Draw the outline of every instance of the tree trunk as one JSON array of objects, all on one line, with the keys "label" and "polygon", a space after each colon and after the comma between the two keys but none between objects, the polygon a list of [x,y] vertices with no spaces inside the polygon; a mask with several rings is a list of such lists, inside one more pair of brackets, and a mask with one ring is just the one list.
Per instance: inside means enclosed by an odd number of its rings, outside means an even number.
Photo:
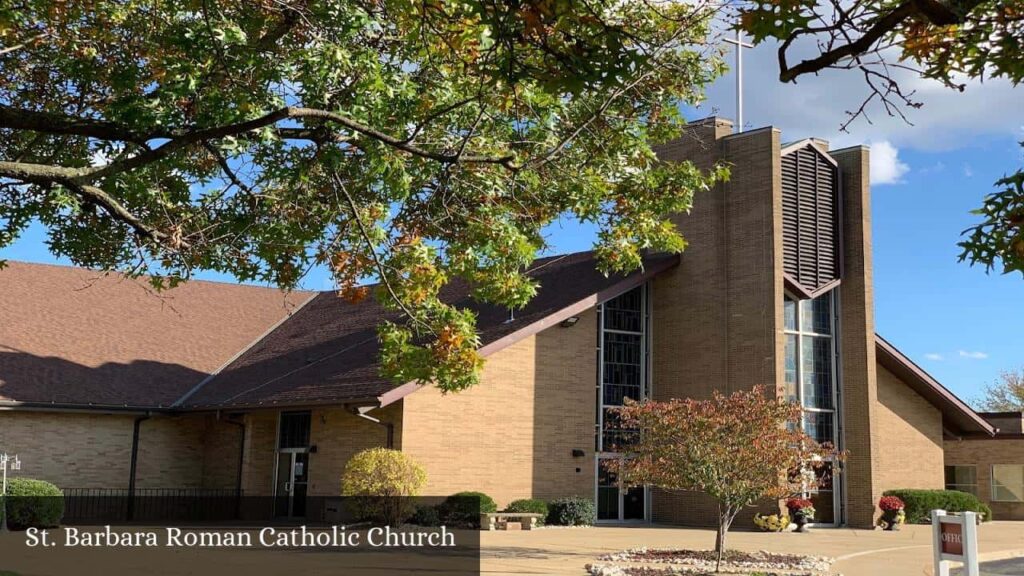
[{"label": "tree trunk", "polygon": [[726,539],[728,531],[737,512],[728,506],[723,510],[721,506],[719,508],[719,523],[717,532],[715,549],[716,553],[716,566],[715,571],[720,573],[721,565],[726,547]]}]

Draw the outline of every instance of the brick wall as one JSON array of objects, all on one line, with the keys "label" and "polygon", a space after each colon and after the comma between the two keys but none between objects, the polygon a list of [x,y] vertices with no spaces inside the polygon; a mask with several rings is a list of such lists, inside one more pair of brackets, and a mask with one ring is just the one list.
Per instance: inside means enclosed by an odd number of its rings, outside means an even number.
[{"label": "brick wall", "polygon": [[972,465],[976,467],[978,486],[978,497],[992,508],[994,520],[1024,520],[1024,503],[1004,502],[992,502],[991,478],[992,464],[1024,464],[1024,436],[998,436],[994,438],[980,439],[953,439],[944,441],[944,462],[946,466],[959,465]]},{"label": "brick wall", "polygon": [[[402,449],[424,466],[429,477],[425,494],[442,496],[469,489],[488,493],[502,507],[513,499],[535,497],[547,499],[571,495],[594,496],[594,450],[596,354],[596,313],[589,309],[571,329],[556,326],[521,341],[487,358],[481,385],[461,393],[442,395],[435,389],[424,389],[404,398]],[[584,449],[586,457],[571,457],[572,449]]]},{"label": "brick wall", "polygon": [[[674,220],[689,244],[679,267],[662,275],[653,282],[653,341],[652,368],[654,399],[662,400],[687,397],[708,398],[714,390],[728,393],[760,384],[775,388],[782,382],[784,341],[781,337],[783,292],[782,261],[780,135],[776,129],[765,129],[731,135],[731,123],[710,119],[690,126],[682,138],[659,149],[659,156],[666,161],[689,160],[704,169],[720,161],[731,166],[731,180],[696,196],[692,213],[679,215]],[[651,500],[654,521],[705,526],[715,522],[716,504],[703,494],[655,492]],[[742,526],[753,513],[752,509],[739,520]]]},{"label": "brick wall", "polygon": [[943,489],[943,433],[941,412],[933,405],[916,393],[889,371],[879,365],[877,369],[877,402],[875,429],[881,440],[877,446],[877,468],[874,475],[875,487],[879,492],[900,488]]}]

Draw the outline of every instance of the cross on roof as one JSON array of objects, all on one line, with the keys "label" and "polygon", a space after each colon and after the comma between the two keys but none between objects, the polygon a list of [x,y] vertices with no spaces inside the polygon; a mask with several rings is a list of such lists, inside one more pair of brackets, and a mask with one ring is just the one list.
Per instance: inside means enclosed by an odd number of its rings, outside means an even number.
[{"label": "cross on roof", "polygon": [[743,131],[744,124],[743,119],[743,85],[742,48],[753,48],[752,44],[743,41],[742,31],[737,28],[735,39],[729,38],[724,39],[725,42],[736,46],[736,83],[737,117],[736,132],[738,133]]}]

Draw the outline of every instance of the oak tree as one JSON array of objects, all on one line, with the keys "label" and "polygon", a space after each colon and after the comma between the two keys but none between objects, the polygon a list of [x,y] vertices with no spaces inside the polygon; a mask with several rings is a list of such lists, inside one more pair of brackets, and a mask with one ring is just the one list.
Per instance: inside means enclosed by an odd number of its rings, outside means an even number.
[{"label": "oak tree", "polygon": [[545,243],[542,228],[564,215],[598,226],[596,250],[605,271],[633,270],[643,249],[681,251],[685,243],[667,215],[689,209],[695,192],[708,188],[724,171],[699,172],[691,163],[658,164],[651,145],[675,138],[683,124],[678,105],[699,103],[703,88],[723,70],[718,52],[706,42],[716,7],[712,2],[545,0],[447,2],[442,0],[20,0],[0,6],[0,247],[10,245],[32,221],[46,226],[49,250],[83,266],[147,276],[158,289],[173,285],[204,269],[292,288],[312,266],[328,266],[342,294],[354,300],[368,296],[367,279],[394,316],[379,328],[384,372],[398,382],[434,382],[444,390],[459,390],[476,383],[481,363],[473,314],[439,300],[439,288],[457,278],[468,282],[479,300],[517,309],[526,304],[538,289],[523,271]]}]

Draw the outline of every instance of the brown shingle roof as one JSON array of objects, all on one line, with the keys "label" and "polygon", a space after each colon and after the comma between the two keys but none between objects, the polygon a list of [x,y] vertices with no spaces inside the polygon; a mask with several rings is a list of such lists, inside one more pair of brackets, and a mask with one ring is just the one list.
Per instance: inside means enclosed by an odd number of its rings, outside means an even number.
[{"label": "brown shingle roof", "polygon": [[[331,292],[319,294],[288,320],[253,346],[207,383],[183,404],[188,408],[230,408],[310,405],[349,402],[388,403],[415,389],[411,386],[398,387],[378,375],[376,326],[387,314],[372,298],[353,305]],[[528,273],[540,283],[538,294],[525,309],[517,311],[511,323],[507,309],[473,302],[466,284],[455,282],[445,287],[441,295],[444,301],[476,311],[482,347],[481,352],[486,355],[594,305],[599,301],[639,284],[645,279],[679,263],[676,255],[652,255],[645,258],[644,272],[606,277],[597,271],[594,255],[588,252],[536,260]]]},{"label": "brown shingle roof", "polygon": [[167,407],[283,319],[312,294],[303,292],[286,295],[280,290],[194,280],[156,296],[143,282],[72,267],[10,262],[0,273],[0,403],[14,403],[108,407]]}]

